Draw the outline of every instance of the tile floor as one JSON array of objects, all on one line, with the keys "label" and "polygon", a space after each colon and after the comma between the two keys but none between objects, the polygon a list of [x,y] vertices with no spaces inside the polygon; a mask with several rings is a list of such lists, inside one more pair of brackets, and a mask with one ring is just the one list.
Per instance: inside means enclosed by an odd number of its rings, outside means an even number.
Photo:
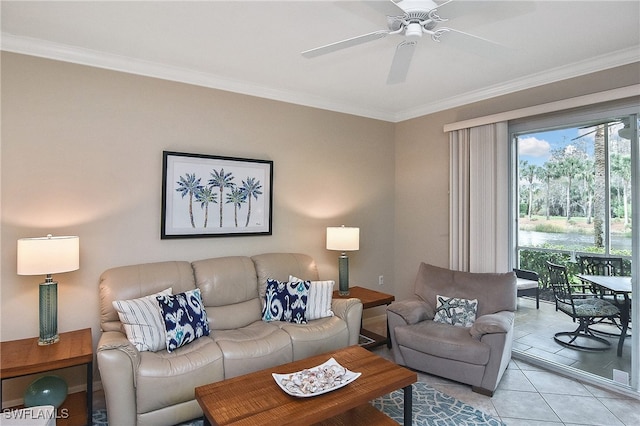
[{"label": "tile floor", "polygon": [[617,356],[618,337],[606,337],[612,345],[608,351],[596,352],[582,351],[564,347],[553,341],[553,335],[558,331],[573,331],[577,326],[570,317],[563,313],[555,311],[555,304],[540,301],[540,309],[536,309],[534,300],[526,298],[518,298],[518,308],[515,321],[514,350],[538,357],[548,361],[578,369],[610,380],[613,380],[613,369],[631,373],[631,337],[625,339],[621,358]]}]

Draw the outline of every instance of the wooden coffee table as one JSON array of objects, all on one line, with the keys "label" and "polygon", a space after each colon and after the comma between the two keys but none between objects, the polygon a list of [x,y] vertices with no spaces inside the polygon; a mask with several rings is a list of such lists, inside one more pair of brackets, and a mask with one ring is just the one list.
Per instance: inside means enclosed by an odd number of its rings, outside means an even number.
[{"label": "wooden coffee table", "polygon": [[[417,374],[358,346],[352,346],[340,350],[202,386],[195,388],[195,396],[204,413],[205,425],[254,425],[258,424],[299,425],[321,424],[325,425],[354,424],[370,425],[377,424],[395,424],[391,419],[370,405],[369,401],[400,388],[404,388],[404,424],[411,425],[412,411],[412,397],[411,384],[417,381]],[[331,357],[350,371],[363,373],[355,381],[339,389],[320,395],[306,398],[290,396],[278,387],[270,373],[286,374],[317,366],[327,361]]]}]

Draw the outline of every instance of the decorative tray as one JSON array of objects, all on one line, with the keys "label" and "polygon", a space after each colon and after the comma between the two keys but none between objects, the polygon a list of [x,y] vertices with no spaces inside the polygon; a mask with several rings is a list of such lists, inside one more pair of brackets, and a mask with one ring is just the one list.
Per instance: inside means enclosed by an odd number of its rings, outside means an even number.
[{"label": "decorative tray", "polygon": [[312,368],[302,370],[297,372],[285,374],[272,373],[273,378],[280,388],[288,394],[297,397],[310,397],[320,395],[340,388],[352,382],[362,374],[353,372],[341,366],[334,358],[330,358],[329,360],[322,364]]}]

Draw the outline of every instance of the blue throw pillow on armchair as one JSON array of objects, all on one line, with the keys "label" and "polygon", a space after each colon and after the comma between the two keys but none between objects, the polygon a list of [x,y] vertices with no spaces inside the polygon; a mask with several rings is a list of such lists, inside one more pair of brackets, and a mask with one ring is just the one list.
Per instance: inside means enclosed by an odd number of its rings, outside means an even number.
[{"label": "blue throw pillow on armchair", "polygon": [[310,285],[308,281],[288,282],[282,282],[268,278],[265,296],[265,300],[262,312],[262,319],[265,321],[284,321],[303,324],[308,322],[306,317],[308,294]]},{"label": "blue throw pillow on armchair", "polygon": [[203,336],[209,335],[209,330],[206,313],[199,289],[189,291],[173,295],[162,295],[157,297],[166,331],[166,343],[167,351],[170,352],[195,340]]}]

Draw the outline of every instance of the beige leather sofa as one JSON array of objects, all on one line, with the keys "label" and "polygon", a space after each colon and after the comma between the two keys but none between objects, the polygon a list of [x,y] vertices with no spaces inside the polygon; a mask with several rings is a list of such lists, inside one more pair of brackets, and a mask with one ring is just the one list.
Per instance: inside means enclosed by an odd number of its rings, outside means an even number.
[{"label": "beige leather sofa", "polygon": [[[261,321],[261,312],[267,277],[287,282],[289,275],[308,280],[318,280],[318,271],[314,259],[304,254],[272,253],[248,257],[220,257],[192,262],[176,261],[117,267],[104,272],[100,279],[101,326],[103,332],[97,346],[97,360],[105,395],[109,423],[113,425],[174,425],[203,415],[193,394],[195,387],[358,343],[363,304],[357,299],[334,299],[331,306],[335,316],[310,321],[306,324]],[[174,351],[140,352],[127,339],[111,301],[138,298],[172,287],[174,293],[200,288],[211,333]]]},{"label": "beige leather sofa", "polygon": [[[413,297],[393,303],[387,307],[388,322],[395,361],[399,364],[428,373],[472,385],[473,391],[491,396],[495,390],[511,358],[516,302],[516,276],[513,272],[503,273],[474,273],[455,271],[422,263],[416,277]],[[477,312],[475,322],[469,327],[458,326],[434,321],[438,296],[477,300]]]}]

